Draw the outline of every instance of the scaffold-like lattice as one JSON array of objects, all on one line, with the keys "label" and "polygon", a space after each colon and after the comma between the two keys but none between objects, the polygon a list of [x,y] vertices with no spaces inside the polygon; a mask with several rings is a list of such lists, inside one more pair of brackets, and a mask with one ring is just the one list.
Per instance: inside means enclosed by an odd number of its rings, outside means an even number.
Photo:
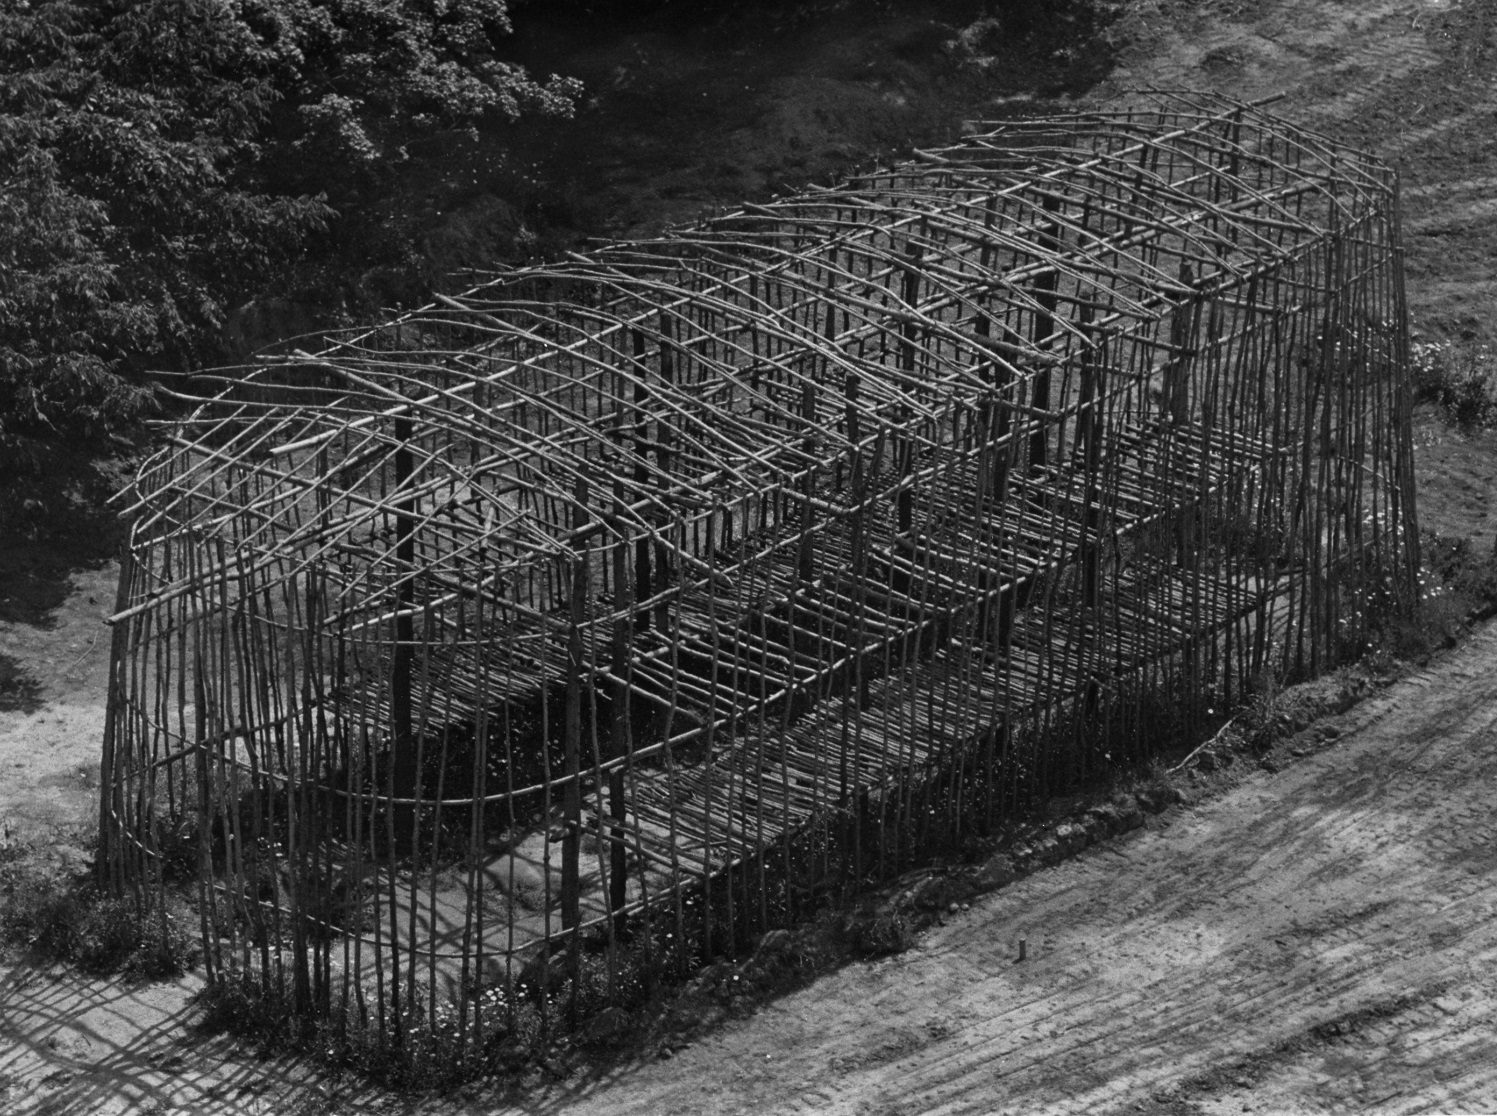
[{"label": "scaffold-like lattice", "polygon": [[442,1025],[479,1044],[526,1004],[625,1002],[659,975],[790,921],[823,893],[900,872],[917,854],[990,828],[1030,801],[1144,759],[1285,674],[1311,674],[1357,653],[1378,617],[1412,600],[1418,564],[1396,176],[1376,160],[1235,101],[1172,95],[1152,110],[976,125],[964,140],[892,168],[724,215],[665,236],[518,269],[378,329],[224,373],[138,474],[116,615],[101,803],[101,873],[149,909],[172,887],[196,888],[209,979],[248,978],[304,1010],[393,1036]]}]

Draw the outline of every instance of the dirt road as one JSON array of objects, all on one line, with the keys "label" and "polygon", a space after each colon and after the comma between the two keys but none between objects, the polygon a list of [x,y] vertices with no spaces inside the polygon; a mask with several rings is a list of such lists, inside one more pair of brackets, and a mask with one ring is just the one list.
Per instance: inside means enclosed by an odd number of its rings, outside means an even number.
[{"label": "dirt road", "polygon": [[[889,961],[851,967],[672,1059],[554,1095],[544,1107],[573,1114],[797,1113],[842,1114],[1159,1111],[1497,1111],[1497,654],[1497,628],[1488,628],[1457,654],[1331,722],[1337,743],[1279,774],[1258,773],[1218,801],[1165,815],[1156,827],[1011,886],[927,936],[916,950]],[[1027,937],[1029,960],[1015,962],[1018,938]]]}]

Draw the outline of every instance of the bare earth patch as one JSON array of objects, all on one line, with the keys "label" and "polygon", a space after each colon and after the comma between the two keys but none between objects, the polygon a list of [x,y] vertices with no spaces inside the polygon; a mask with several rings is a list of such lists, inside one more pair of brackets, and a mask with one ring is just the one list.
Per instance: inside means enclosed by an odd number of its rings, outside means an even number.
[{"label": "bare earth patch", "polygon": [[23,835],[77,826],[95,819],[110,635],[103,619],[113,611],[119,569],[116,562],[65,571],[41,569],[17,562],[0,586],[0,656],[0,820]]}]

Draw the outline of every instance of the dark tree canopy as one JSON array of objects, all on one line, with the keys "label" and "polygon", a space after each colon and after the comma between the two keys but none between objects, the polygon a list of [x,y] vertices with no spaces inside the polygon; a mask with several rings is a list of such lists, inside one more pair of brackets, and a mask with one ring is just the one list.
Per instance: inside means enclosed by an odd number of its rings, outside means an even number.
[{"label": "dark tree canopy", "polygon": [[542,83],[493,57],[494,42],[510,30],[506,0],[103,0],[0,0],[0,455],[37,433],[93,437],[139,413],[146,398],[138,374],[149,368],[190,368],[209,355],[228,309],[272,284],[389,163],[403,158],[404,139],[470,125],[480,117],[569,112],[576,84],[556,77]]}]

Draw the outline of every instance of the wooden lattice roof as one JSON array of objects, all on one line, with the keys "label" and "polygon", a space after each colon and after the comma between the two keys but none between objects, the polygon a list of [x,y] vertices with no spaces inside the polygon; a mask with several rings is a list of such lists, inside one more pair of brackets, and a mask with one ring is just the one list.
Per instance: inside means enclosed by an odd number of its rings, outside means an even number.
[{"label": "wooden lattice roof", "polygon": [[[223,392],[199,405],[139,475],[137,536],[216,538],[295,574],[312,563],[359,564],[364,591],[397,580],[393,516],[416,518],[425,573],[439,581],[503,578],[505,568],[571,555],[582,542],[626,531],[662,536],[668,524],[751,491],[800,490],[811,475],[827,513],[920,479],[875,449],[895,429],[916,456],[945,444],[958,414],[994,404],[1029,422],[1064,423],[1077,395],[1059,383],[1046,404],[1006,402],[1002,386],[1048,376],[1076,356],[1120,336],[1157,365],[1170,359],[1172,337],[1160,324],[1181,309],[1260,282],[1313,282],[1276,278],[1286,260],[1323,250],[1326,234],[1393,205],[1391,174],[1368,156],[1288,125],[1253,106],[1198,96],[1164,98],[1159,109],[982,124],[958,143],[831,187],[741,209],[650,241],[625,243],[510,272],[374,330],[338,338],[323,350],[218,373]],[[859,483],[825,484],[857,451],[868,471]],[[194,576],[161,585],[160,595],[187,592]]]}]

